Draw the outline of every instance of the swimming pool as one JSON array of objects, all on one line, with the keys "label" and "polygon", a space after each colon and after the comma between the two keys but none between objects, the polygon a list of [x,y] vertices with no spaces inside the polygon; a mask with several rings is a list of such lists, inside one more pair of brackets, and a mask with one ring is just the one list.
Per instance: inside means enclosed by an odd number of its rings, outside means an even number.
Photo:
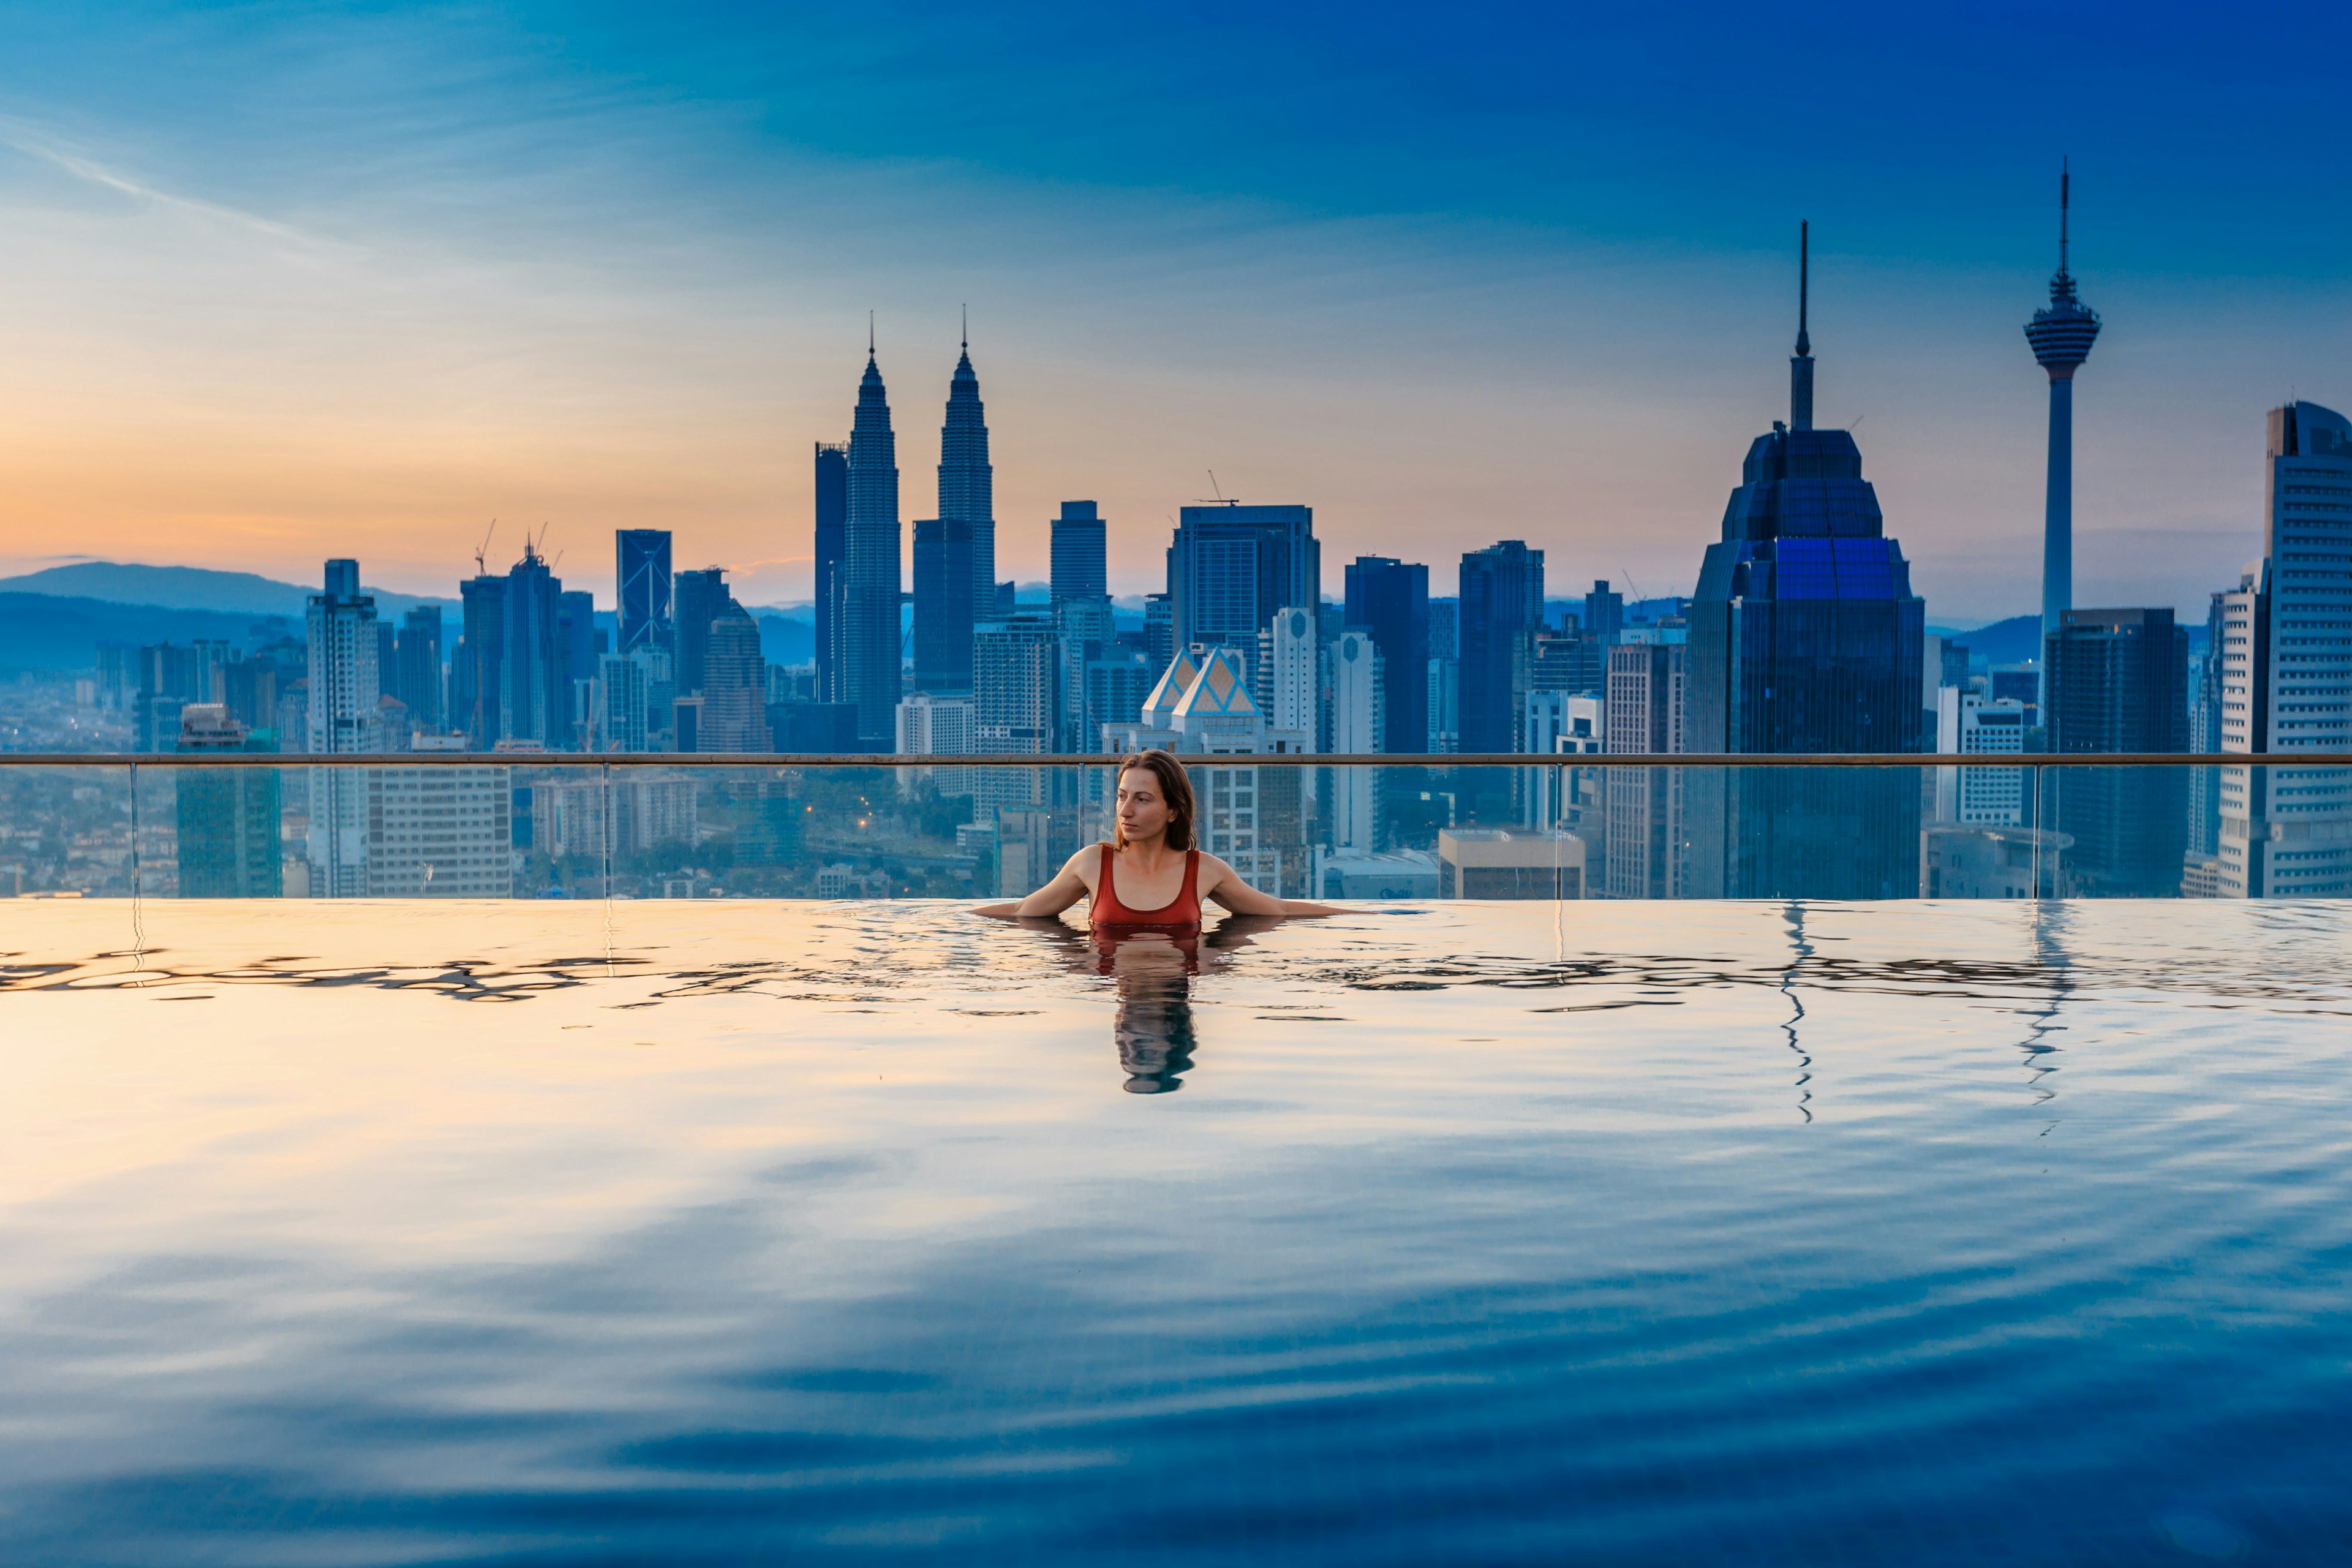
[{"label": "swimming pool", "polygon": [[2339,1562],[2352,1533],[2350,910],[2265,904],[1433,904],[1097,953],[1073,934],[996,928],[940,904],[388,904],[0,902],[2,1557],[27,1563],[2081,1563]]}]

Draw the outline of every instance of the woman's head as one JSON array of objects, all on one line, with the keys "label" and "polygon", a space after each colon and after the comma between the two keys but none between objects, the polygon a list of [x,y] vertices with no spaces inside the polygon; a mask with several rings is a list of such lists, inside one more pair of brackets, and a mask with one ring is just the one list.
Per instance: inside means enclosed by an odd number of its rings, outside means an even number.
[{"label": "woman's head", "polygon": [[1164,831],[1166,847],[1179,851],[1195,848],[1195,801],[1190,780],[1181,764],[1169,752],[1156,749],[1141,752],[1123,763],[1118,781],[1116,843],[1120,848]]}]

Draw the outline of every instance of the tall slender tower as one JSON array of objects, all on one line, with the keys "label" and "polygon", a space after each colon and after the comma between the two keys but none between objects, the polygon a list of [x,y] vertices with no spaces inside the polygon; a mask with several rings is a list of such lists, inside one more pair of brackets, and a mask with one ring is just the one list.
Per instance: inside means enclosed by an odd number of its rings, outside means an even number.
[{"label": "tall slender tower", "polygon": [[941,436],[941,458],[938,471],[938,519],[968,523],[971,531],[974,621],[995,620],[994,528],[992,514],[992,475],[983,404],[970,356],[967,329],[959,363],[953,374]]},{"label": "tall slender tower", "polygon": [[848,452],[846,522],[843,567],[842,700],[855,704],[859,750],[887,752],[895,742],[895,710],[901,696],[900,658],[901,528],[895,445],[886,392],[869,331],[869,358],[861,383]]},{"label": "tall slender tower", "polygon": [[1801,220],[1800,326],[1791,360],[1791,429],[1807,432],[1813,428],[1814,363],[1811,354],[1808,326],[1809,310],[1809,220]]},{"label": "tall slender tower", "polygon": [[2099,315],[2080,302],[2067,265],[2070,176],[2062,160],[2060,266],[2050,285],[2051,300],[2023,329],[2037,360],[2048,374],[2050,390],[2049,440],[2042,592],[2042,631],[2045,638],[2059,633],[2064,610],[2072,607],[2072,385],[2075,370],[2085,362],[2101,326]]}]

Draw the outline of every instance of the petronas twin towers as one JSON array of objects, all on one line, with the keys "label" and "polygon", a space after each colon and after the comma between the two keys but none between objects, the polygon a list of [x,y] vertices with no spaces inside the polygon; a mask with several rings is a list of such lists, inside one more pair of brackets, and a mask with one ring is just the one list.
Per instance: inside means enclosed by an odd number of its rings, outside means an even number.
[{"label": "petronas twin towers", "polygon": [[[846,505],[839,582],[840,699],[855,704],[860,749],[887,752],[893,748],[896,710],[901,696],[901,584],[902,536],[895,441],[883,377],[870,340],[869,357],[860,386],[846,462]],[[971,542],[972,619],[993,618],[995,600],[992,468],[983,405],[966,341],[950,381],[938,472],[938,518],[968,527]]]}]

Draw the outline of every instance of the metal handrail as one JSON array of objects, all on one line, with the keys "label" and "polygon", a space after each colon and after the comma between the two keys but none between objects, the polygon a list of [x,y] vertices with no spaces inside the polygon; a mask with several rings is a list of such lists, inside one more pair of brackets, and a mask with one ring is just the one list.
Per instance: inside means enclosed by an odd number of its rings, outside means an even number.
[{"label": "metal handrail", "polygon": [[[1767,768],[2243,766],[2352,768],[2352,752],[2246,753],[1181,753],[1186,765],[1303,767],[1343,766],[1450,768],[1484,767]],[[0,767],[437,767],[579,768],[596,767],[730,768],[857,767],[1102,767],[1128,761],[1134,753],[1054,754],[1010,753],[964,754],[702,752],[380,752],[362,753],[152,752],[0,752]]]}]

